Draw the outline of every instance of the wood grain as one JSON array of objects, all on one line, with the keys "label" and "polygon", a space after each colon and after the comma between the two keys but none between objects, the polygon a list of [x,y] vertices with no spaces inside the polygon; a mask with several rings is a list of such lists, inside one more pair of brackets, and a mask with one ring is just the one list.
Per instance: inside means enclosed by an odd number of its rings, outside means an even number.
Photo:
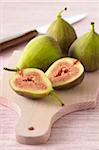
[{"label": "wood grain", "polygon": [[[34,146],[27,146],[21,145],[15,142],[15,135],[14,128],[17,121],[18,117],[15,112],[12,111],[7,108],[0,106],[0,149],[5,150],[14,150],[12,149],[19,150],[53,150],[57,149],[58,150],[64,150],[68,149],[73,150],[99,150],[99,104],[97,101],[97,105],[96,109],[79,112],[78,112],[65,116],[60,120],[56,122],[53,128],[50,140],[49,141],[46,145]],[[0,5],[0,36],[5,36],[9,34],[10,33],[15,33],[19,32],[23,29],[27,31],[27,29],[48,23],[53,20],[58,10],[64,7],[64,6],[69,8],[68,9],[67,13],[62,15],[68,16],[67,17],[72,15],[84,12],[88,12],[88,17],[84,20],[74,25],[78,35],[79,36],[83,33],[87,31],[89,31],[89,26],[90,22],[94,20],[95,22],[96,30],[99,34],[99,27],[98,29],[99,23],[99,1],[97,0],[93,1],[85,0],[78,1],[78,0],[73,1],[73,0],[66,1],[64,2],[60,1],[51,3],[36,1],[37,2],[31,0],[31,2],[25,0],[22,2],[20,2],[16,0],[14,2],[7,0],[1,0]],[[9,60],[12,53],[15,49],[23,49],[26,44],[7,50],[6,52],[0,53],[0,79],[2,75],[2,70],[1,72],[2,67],[7,65],[8,61]]]}]

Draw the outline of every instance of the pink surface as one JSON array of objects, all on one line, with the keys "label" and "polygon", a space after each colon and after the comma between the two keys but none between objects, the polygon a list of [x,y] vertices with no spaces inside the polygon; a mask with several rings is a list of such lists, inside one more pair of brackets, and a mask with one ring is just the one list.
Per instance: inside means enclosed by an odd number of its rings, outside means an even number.
[{"label": "pink surface", "polygon": [[[99,103],[97,102],[98,103],[96,108],[92,110],[83,111],[74,113],[61,118],[60,120],[56,122],[53,128],[52,132],[51,137],[47,144],[43,145],[33,146],[22,145],[16,142],[14,128],[18,117],[16,113],[8,108],[3,106],[0,106],[0,149],[3,150],[47,150],[45,149],[54,150],[54,149],[61,150],[66,150],[66,148],[72,150],[94,150],[99,149]],[[95,21],[96,27],[97,32],[99,33],[99,3],[98,1],[92,2],[84,1],[86,2],[80,1],[81,2],[76,1],[74,2],[70,0],[69,2],[57,3],[22,3],[21,2],[17,3],[13,2],[0,2],[0,19],[1,17],[0,23],[1,27],[0,34],[1,36],[6,35],[10,33],[19,32],[24,29],[26,30],[30,28],[33,28],[38,25],[42,25],[52,20],[58,10],[62,8],[67,6],[68,10],[66,16],[68,16],[84,12],[88,12],[88,17],[74,26],[77,31],[78,36],[87,31],[89,31],[89,25],[91,21]],[[3,66],[7,66],[8,61],[10,58],[11,53],[12,55],[13,50],[16,50],[23,49],[25,44],[14,48],[10,49],[4,52],[0,53],[0,70],[1,70]],[[2,71],[1,71],[0,72],[0,81],[2,76]]]}]

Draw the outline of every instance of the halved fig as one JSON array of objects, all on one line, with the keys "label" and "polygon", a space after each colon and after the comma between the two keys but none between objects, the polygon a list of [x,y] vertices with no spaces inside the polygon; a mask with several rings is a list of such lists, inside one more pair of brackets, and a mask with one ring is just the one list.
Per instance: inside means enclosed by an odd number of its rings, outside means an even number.
[{"label": "halved fig", "polygon": [[46,72],[47,73],[45,73],[48,78],[51,82],[53,87],[56,88],[63,88],[61,87],[69,88],[74,86],[78,84],[83,80],[84,76],[84,68],[82,64],[76,59],[68,57],[60,59],[53,63],[50,67]]},{"label": "halved fig", "polygon": [[17,93],[21,95],[26,96],[32,98],[41,98],[50,94],[55,97],[58,103],[62,106],[63,104],[60,99],[54,91],[52,87],[52,85],[49,79],[45,76],[44,72],[38,69],[30,68],[26,69],[25,69],[17,71],[10,80],[10,84],[13,90]]}]

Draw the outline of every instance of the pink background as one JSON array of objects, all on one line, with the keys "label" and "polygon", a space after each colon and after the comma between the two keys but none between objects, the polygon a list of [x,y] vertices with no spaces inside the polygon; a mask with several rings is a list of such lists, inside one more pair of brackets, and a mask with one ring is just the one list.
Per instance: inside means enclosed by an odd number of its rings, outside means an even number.
[{"label": "pink background", "polygon": [[[56,149],[59,150],[66,150],[66,148],[72,150],[99,150],[99,102],[97,102],[97,106],[95,109],[86,111],[76,112],[63,117],[58,121],[54,124],[52,131],[51,137],[47,144],[43,145],[33,146],[22,145],[16,142],[15,137],[15,133],[14,129],[17,122],[18,117],[16,113],[8,108],[3,107],[5,106],[0,106],[0,149],[3,150],[47,150],[45,149],[52,150]],[[57,12],[65,7],[69,8],[68,9],[67,12],[62,15],[67,17],[78,14],[83,13],[88,13],[88,17],[82,21],[74,25],[75,28],[78,36],[82,35],[85,31],[86,32],[90,30],[90,22],[93,21],[95,22],[96,31],[99,33],[99,2],[98,0],[92,1],[90,0],[82,1],[77,0],[73,1],[69,0],[64,2],[54,1],[55,2],[48,1],[50,2],[30,1],[26,2],[26,0],[22,2],[16,0],[16,2],[7,1],[1,0],[0,5],[0,36],[5,36],[11,34],[29,30],[45,24],[51,22],[55,17]],[[14,50],[23,50],[23,49],[26,44],[26,43],[8,50],[1,53],[0,54],[0,81],[2,77],[2,68],[3,66],[7,66],[8,60],[9,62],[10,57]]]}]

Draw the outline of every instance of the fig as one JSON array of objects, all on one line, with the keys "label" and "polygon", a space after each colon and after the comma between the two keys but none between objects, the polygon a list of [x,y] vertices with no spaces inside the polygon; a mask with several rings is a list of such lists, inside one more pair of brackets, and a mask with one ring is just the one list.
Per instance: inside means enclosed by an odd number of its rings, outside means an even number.
[{"label": "fig", "polygon": [[65,87],[66,88],[70,88],[80,83],[81,83],[82,79],[83,81],[84,75],[84,68],[82,64],[76,59],[68,57],[67,57],[60,59],[53,63],[50,67],[46,72],[47,73],[45,73],[48,78],[51,82],[53,87],[56,88],[61,88]]},{"label": "fig", "polygon": [[19,60],[18,65],[17,63],[17,67],[18,69],[29,68],[38,68],[43,70],[43,71],[47,70],[47,69],[53,62],[62,57],[62,54],[59,46],[56,41],[52,38],[46,35],[41,35],[33,39],[27,44],[21,57]]},{"label": "fig", "polygon": [[96,33],[94,27],[94,22],[91,22],[91,31],[86,33],[76,40],[71,46],[69,50],[69,54],[68,55],[72,57],[76,58],[81,61],[81,62],[84,66],[86,71],[94,71],[98,69],[99,69],[99,34]]},{"label": "fig", "polygon": [[65,10],[67,10],[67,8],[65,8],[65,9],[59,12],[56,19],[49,27],[47,31],[47,34],[55,39],[58,43],[62,51],[63,55],[63,56],[67,56],[69,48],[76,38],[77,38],[76,33],[72,25],[71,25],[61,17],[62,12]]},{"label": "fig", "polygon": [[13,90],[17,93],[24,96],[32,98],[41,98],[45,96],[50,95],[54,96],[59,104],[59,105],[63,106],[64,105],[60,99],[54,91],[51,84],[50,80],[45,76],[44,72],[39,69],[32,68],[28,68],[26,69],[20,70],[15,73],[10,80],[10,85]]}]

